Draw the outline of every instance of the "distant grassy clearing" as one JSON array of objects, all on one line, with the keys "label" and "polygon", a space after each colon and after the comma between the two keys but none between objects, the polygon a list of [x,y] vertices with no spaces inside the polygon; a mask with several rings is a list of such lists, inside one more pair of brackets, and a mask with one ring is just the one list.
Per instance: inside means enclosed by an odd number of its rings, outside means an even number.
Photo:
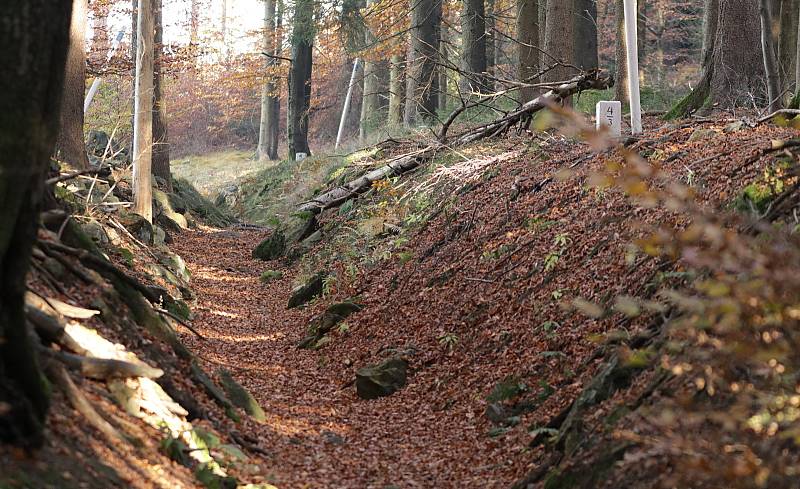
[{"label": "distant grassy clearing", "polygon": [[173,160],[171,164],[171,171],[176,177],[184,178],[193,184],[201,194],[211,198],[215,197],[220,190],[231,184],[238,184],[244,178],[257,172],[276,165],[278,163],[271,161],[259,162],[253,159],[253,152],[231,150],[198,156],[191,156]]}]

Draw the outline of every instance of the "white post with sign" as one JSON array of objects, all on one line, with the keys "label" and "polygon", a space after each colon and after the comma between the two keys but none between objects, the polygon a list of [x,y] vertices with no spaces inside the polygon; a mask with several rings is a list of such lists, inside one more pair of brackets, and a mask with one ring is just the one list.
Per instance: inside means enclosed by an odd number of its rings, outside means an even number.
[{"label": "white post with sign", "polygon": [[637,17],[637,0],[624,0],[625,34],[627,57],[628,89],[629,89],[631,120],[631,133],[634,135],[642,133],[640,94],[639,79],[638,54]]},{"label": "white post with sign", "polygon": [[622,111],[621,102],[617,101],[601,101],[597,103],[596,110],[596,128],[599,130],[604,127],[608,128],[609,134],[613,137],[617,138],[621,137],[621,113]]}]

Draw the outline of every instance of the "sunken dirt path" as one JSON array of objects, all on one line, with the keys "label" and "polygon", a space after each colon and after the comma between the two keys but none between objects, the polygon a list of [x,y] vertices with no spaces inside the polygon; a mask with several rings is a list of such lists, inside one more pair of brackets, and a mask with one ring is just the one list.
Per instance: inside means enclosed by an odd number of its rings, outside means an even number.
[{"label": "sunken dirt path", "polygon": [[[266,412],[267,421],[260,425],[248,419],[239,430],[257,437],[261,446],[271,453],[260,462],[269,481],[282,488],[390,488],[509,487],[517,475],[507,459],[509,449],[487,435],[477,412],[443,412],[434,408],[435,394],[412,374],[406,387],[391,397],[370,401],[358,400],[353,385],[347,382],[358,362],[348,368],[346,360],[324,348],[320,351],[298,350],[295,346],[304,334],[307,322],[324,304],[304,310],[285,309],[296,270],[282,268],[277,262],[265,263],[252,259],[250,253],[266,233],[252,230],[222,230],[206,228],[180,234],[171,248],[184,258],[192,274],[192,283],[197,296],[193,325],[208,339],[204,342],[189,334],[181,334],[187,345],[203,359],[208,372],[223,366],[231,371],[239,382],[252,392]],[[266,285],[259,282],[259,276],[265,269],[282,269],[285,278]]]}]

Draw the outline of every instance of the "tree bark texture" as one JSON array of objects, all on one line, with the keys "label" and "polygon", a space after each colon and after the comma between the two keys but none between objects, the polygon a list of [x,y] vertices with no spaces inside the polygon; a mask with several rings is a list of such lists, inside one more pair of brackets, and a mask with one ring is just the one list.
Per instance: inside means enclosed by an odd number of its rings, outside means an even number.
[{"label": "tree bark texture", "polygon": [[790,94],[795,92],[795,75],[797,63],[796,50],[798,35],[798,18],[800,15],[800,0],[781,0],[779,17],[780,25],[780,36],[778,48],[778,56],[780,71],[780,75],[782,82],[782,89],[788,90]]},{"label": "tree bark texture", "polygon": [[412,15],[411,40],[408,54],[406,76],[406,91],[404,115],[404,124],[408,127],[413,126],[419,120],[430,121],[435,118],[436,109],[438,105],[435,75],[435,67],[438,56],[437,47],[439,42],[436,38],[437,26],[441,20],[442,5],[441,0],[412,0]]},{"label": "tree bark texture", "polygon": [[65,70],[64,83],[59,132],[56,147],[56,157],[77,169],[85,169],[89,167],[89,162],[85,147],[83,127],[84,123],[83,105],[85,90],[86,64],[86,54],[85,45],[88,14],[88,0],[73,0],[72,15],[70,29],[70,43]]},{"label": "tree bark texture", "polygon": [[763,89],[765,75],[763,67],[760,38],[759,5],[753,0],[719,0],[717,25],[713,55],[713,75],[711,81],[711,101],[721,108],[732,108],[738,106],[752,106],[754,99],[762,104],[766,97]]},{"label": "tree bark texture", "polygon": [[624,106],[628,103],[628,86],[627,79],[628,73],[626,55],[626,44],[624,30],[624,0],[615,0],[615,21],[616,30],[615,53],[615,100],[621,101]]},{"label": "tree bark texture", "polygon": [[401,126],[403,122],[402,103],[404,93],[402,80],[403,74],[403,56],[396,54],[391,57],[390,72],[389,95],[388,120],[389,126],[395,128]]},{"label": "tree bark texture", "polygon": [[305,153],[310,156],[308,140],[309,114],[311,91],[312,59],[312,49],[315,33],[313,17],[313,2],[309,0],[298,0],[295,5],[295,10],[292,37],[292,61],[289,74],[288,119],[288,150],[290,160],[295,161],[297,153]]},{"label": "tree bark texture", "polygon": [[[547,0],[518,0],[517,7],[516,37],[519,42],[516,45],[518,61],[518,77],[521,82],[530,83],[537,82],[533,78],[540,69],[540,54],[539,50],[540,42],[539,4]],[[536,96],[536,88],[526,87],[520,90],[522,100],[529,100]]]},{"label": "tree bark texture", "polygon": [[[575,11],[573,1],[566,1],[548,0],[547,6],[544,51],[550,56],[565,64],[573,64],[574,48],[574,15]],[[545,75],[545,80],[553,82],[568,80],[574,73],[574,69],[566,66],[558,66]]]},{"label": "tree bark texture", "polygon": [[[360,139],[364,140],[380,124],[381,116],[379,109],[380,105],[380,96],[379,63],[375,60],[371,58],[371,53],[367,52],[363,59],[363,84],[362,101],[359,125],[359,133]],[[375,37],[367,24],[364,30],[364,42],[365,46],[372,46],[375,42]],[[367,0],[367,10],[376,2],[373,0]]]},{"label": "tree bark texture", "polygon": [[574,0],[575,4],[574,29],[575,29],[574,54],[575,65],[584,70],[594,69],[598,67],[598,43],[597,20],[597,7],[596,0]]},{"label": "tree bark texture", "polygon": [[153,21],[152,0],[139,0],[137,16],[137,35],[136,68],[134,102],[133,173],[134,212],[152,223],[152,174],[153,118],[153,92],[154,70],[153,55],[154,25]]},{"label": "tree bark texture", "polygon": [[766,76],[767,84],[768,110],[772,112],[781,109],[780,82],[779,70],[778,66],[772,32],[773,26],[772,14],[768,0],[760,0],[759,11],[761,27],[761,41],[763,64]]},{"label": "tree bark texture", "polygon": [[462,0],[461,26],[462,30],[462,59],[461,90],[465,96],[471,92],[482,92],[486,90],[487,57],[486,52],[486,25],[484,0]]},{"label": "tree bark texture", "polygon": [[0,71],[0,165],[0,291],[0,403],[0,441],[16,443],[31,447],[41,446],[43,425],[48,407],[47,388],[26,327],[24,308],[25,281],[32,247],[36,237],[43,182],[57,136],[68,46],[72,3],[60,0],[6,0],[0,7],[0,61],[4,67],[14,67]]},{"label": "tree bark texture", "polygon": [[[276,64],[275,58],[265,57],[264,65],[265,71],[265,80],[262,86],[259,137],[257,156],[260,160],[277,160],[277,145],[273,144],[273,139],[275,132],[273,127],[279,123],[275,113],[276,91],[273,69]],[[263,45],[264,52],[275,55],[276,37],[275,21],[276,9],[275,0],[265,0],[264,34]]]},{"label": "tree bark texture", "polygon": [[165,102],[163,98],[161,64],[161,60],[163,56],[163,22],[162,18],[163,0],[153,0],[153,6],[155,30],[154,31],[154,70],[153,93],[154,104],[153,109],[153,126],[152,174],[166,181],[166,192],[172,192],[172,184],[170,166],[170,146],[168,136],[168,129]]}]

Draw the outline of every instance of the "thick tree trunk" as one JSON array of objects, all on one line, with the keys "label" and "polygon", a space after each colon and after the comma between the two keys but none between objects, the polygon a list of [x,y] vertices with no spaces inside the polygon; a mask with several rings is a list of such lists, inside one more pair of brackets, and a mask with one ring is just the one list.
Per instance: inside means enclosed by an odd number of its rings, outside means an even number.
[{"label": "thick tree trunk", "polygon": [[773,40],[772,29],[773,25],[771,9],[768,0],[760,0],[759,12],[761,27],[761,42],[763,63],[767,82],[768,104],[768,111],[773,112],[781,108],[781,94],[779,70]]},{"label": "thick tree trunk", "polygon": [[[539,71],[540,67],[539,63],[540,59],[539,47],[540,43],[539,5],[540,1],[536,0],[518,0],[517,7],[516,37],[518,42],[516,46],[518,59],[518,77],[521,82],[528,83],[537,83],[533,78]],[[537,90],[528,86],[520,90],[521,100],[530,100],[536,96]]]},{"label": "thick tree trunk", "polygon": [[615,46],[615,100],[621,101],[623,105],[628,104],[628,75],[626,55],[626,46],[624,30],[624,0],[615,0],[615,25],[616,29]]},{"label": "thick tree trunk", "polygon": [[303,153],[310,155],[308,140],[309,108],[310,108],[312,63],[312,48],[315,34],[313,18],[313,2],[309,0],[298,0],[295,5],[295,11],[292,36],[292,62],[289,75],[288,118],[288,145],[289,159],[295,162],[297,153]]},{"label": "thick tree trunk", "polygon": [[462,0],[461,26],[462,30],[462,63],[461,90],[465,96],[471,92],[482,92],[486,90],[486,79],[485,75],[487,71],[486,40],[486,29],[484,0]]},{"label": "thick tree trunk", "polygon": [[[378,77],[379,70],[378,63],[372,59],[373,53],[368,52],[364,57],[362,102],[360,115],[359,128],[359,136],[362,141],[380,124],[380,113],[379,109],[380,101],[380,81]],[[365,25],[364,40],[365,45],[371,47],[375,42],[375,37],[368,26]],[[373,0],[367,0],[367,10],[376,2]]]},{"label": "thick tree trunk", "polygon": [[137,35],[136,68],[134,101],[135,109],[134,117],[133,156],[133,175],[134,211],[152,223],[152,191],[151,182],[153,131],[153,87],[154,75],[153,58],[154,48],[153,44],[154,32],[152,5],[151,0],[139,0],[137,16]]},{"label": "thick tree trunk", "polygon": [[575,65],[585,70],[594,69],[598,67],[598,44],[597,21],[597,7],[596,0],[575,0],[575,23],[574,27],[575,31],[575,36],[574,55]]},{"label": "thick tree trunk", "polygon": [[170,166],[170,148],[165,103],[163,98],[161,64],[161,59],[163,55],[163,35],[162,6],[163,0],[153,0],[154,21],[155,25],[154,38],[154,66],[153,97],[154,101],[153,112],[153,123],[152,127],[154,144],[152,154],[152,175],[163,179],[166,183],[166,192],[172,192],[172,184]]},{"label": "thick tree trunk", "polygon": [[[265,71],[265,80],[262,85],[261,102],[261,112],[257,156],[259,160],[277,160],[277,146],[273,144],[274,126],[279,123],[275,113],[276,91],[273,69],[276,64],[275,58],[265,57],[264,67]],[[275,55],[276,51],[275,26],[275,0],[265,0],[264,34],[263,45],[264,52]]]},{"label": "thick tree trunk", "polygon": [[36,447],[43,443],[42,429],[48,406],[47,386],[38,365],[25,322],[24,307],[25,281],[32,246],[36,239],[43,180],[57,135],[69,36],[72,2],[57,0],[6,0],[0,8],[0,61],[6,69],[0,71],[0,167],[0,293],[0,406],[0,441]]},{"label": "thick tree trunk", "polygon": [[[548,0],[547,6],[544,51],[549,55],[565,64],[573,64],[574,48],[574,4],[572,0],[564,1]],[[568,80],[574,73],[574,69],[566,66],[558,66],[545,75],[545,79],[552,82]]]},{"label": "thick tree trunk", "polygon": [[402,83],[403,65],[403,56],[396,54],[391,57],[390,73],[389,94],[388,123],[390,127],[395,128],[401,126],[403,122],[402,105],[402,101],[404,92]]},{"label": "thick tree trunk", "polygon": [[800,15],[800,0],[782,0],[780,8],[780,37],[778,49],[779,55],[779,64],[782,83],[782,89],[788,90],[790,95],[795,92],[795,76],[797,61],[796,53],[798,26],[798,18]]},{"label": "thick tree trunk", "polygon": [[434,119],[436,109],[438,105],[435,76],[436,72],[435,67],[438,56],[437,47],[439,42],[436,38],[437,26],[441,20],[442,5],[441,0],[412,0],[412,26],[410,31],[411,39],[408,54],[406,76],[406,90],[404,116],[404,124],[408,127],[412,127],[419,119],[430,121]]},{"label": "thick tree trunk", "polygon": [[85,90],[86,62],[85,40],[88,11],[88,5],[87,0],[72,0],[73,7],[70,31],[71,42],[68,53],[64,79],[64,94],[62,102],[59,132],[56,148],[56,157],[77,169],[84,169],[89,167],[89,162],[85,147],[83,127],[84,123],[83,105]]},{"label": "thick tree trunk", "polygon": [[764,73],[760,41],[759,5],[753,0],[719,0],[717,25],[713,58],[713,75],[711,81],[711,101],[721,108],[732,108],[736,106],[752,106],[753,100],[762,101],[766,99],[764,91]]}]

